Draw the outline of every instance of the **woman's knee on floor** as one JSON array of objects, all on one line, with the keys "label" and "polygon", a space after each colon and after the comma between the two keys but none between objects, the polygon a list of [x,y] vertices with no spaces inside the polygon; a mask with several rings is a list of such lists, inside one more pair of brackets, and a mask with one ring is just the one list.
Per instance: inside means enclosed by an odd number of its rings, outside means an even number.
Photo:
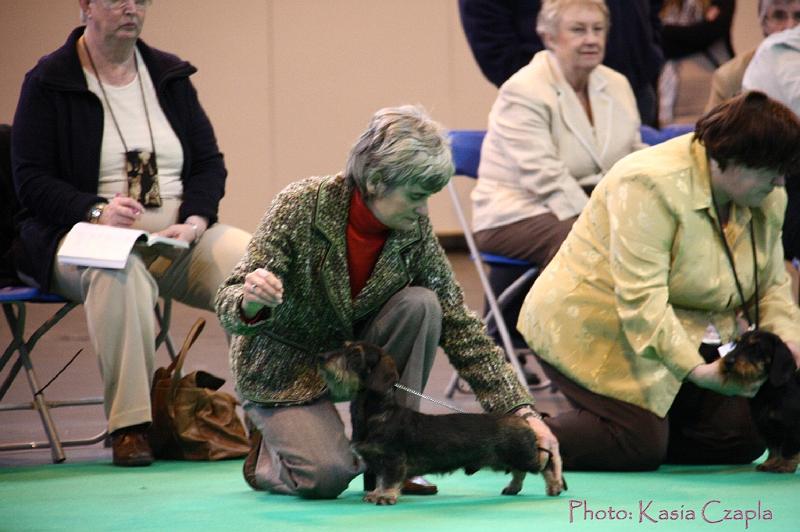
[{"label": "woman's knee on floor", "polygon": [[[565,416],[556,416],[549,424],[551,429],[559,440],[564,468],[570,470],[627,471],[647,471],[657,469],[664,461],[666,455],[667,443],[666,435],[643,426],[638,434],[632,431],[612,424],[607,420],[587,425],[583,417]],[[565,417],[571,417],[574,423],[567,423],[564,427]]]},{"label": "woman's knee on floor", "polygon": [[658,469],[664,462],[667,454],[668,442],[668,428],[666,424],[643,422],[640,426],[628,428],[616,436],[621,439],[621,446],[624,456],[620,463],[620,470],[635,471],[650,471]]},{"label": "woman's knee on floor", "polygon": [[346,490],[350,483],[357,473],[352,460],[349,464],[340,462],[320,464],[316,464],[313,471],[310,474],[297,488],[297,493],[301,498],[316,499],[332,499],[337,497]]}]

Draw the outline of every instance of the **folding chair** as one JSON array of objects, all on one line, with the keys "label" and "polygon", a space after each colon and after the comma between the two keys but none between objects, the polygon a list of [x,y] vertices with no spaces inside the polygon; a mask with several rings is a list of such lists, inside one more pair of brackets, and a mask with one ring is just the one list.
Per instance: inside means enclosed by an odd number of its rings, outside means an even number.
[{"label": "folding chair", "polygon": [[[495,324],[503,348],[523,384],[527,385],[524,373],[516,356],[519,350],[515,348],[508,328],[502,313],[521,291],[528,288],[539,272],[538,266],[523,260],[480,252],[477,247],[472,236],[471,227],[465,216],[455,187],[451,179],[448,189],[460,224],[464,233],[470,253],[476,267],[489,309],[483,318],[488,327]],[[481,147],[485,134],[484,130],[454,130],[449,133],[456,175],[477,178]],[[640,129],[643,142],[649,145],[657,144],[677,136],[693,131],[694,125],[673,124],[662,127],[660,130],[644,125]],[[508,286],[496,297],[490,281],[483,267],[496,268],[517,268],[520,273],[518,278]],[[454,373],[445,391],[446,397],[450,398],[459,387],[459,376]],[[538,384],[535,388],[545,388],[550,385],[549,381]]]},{"label": "folding chair", "polygon": [[[27,286],[17,280],[15,269],[11,263],[9,249],[14,238],[13,216],[19,207],[15,197],[11,173],[10,149],[11,126],[0,123],[0,199],[2,207],[0,211],[0,303],[11,332],[11,339],[0,358],[0,374],[9,369],[0,387],[0,402],[3,399],[23,367],[33,399],[28,403],[0,403],[0,411],[29,410],[38,411],[48,441],[7,443],[0,445],[0,451],[39,448],[50,448],[54,463],[65,461],[63,447],[89,445],[103,441],[107,435],[106,431],[85,439],[61,440],[49,408],[103,404],[102,397],[89,397],[71,400],[53,401],[47,400],[36,373],[31,355],[37,341],[79,304],[66,300],[55,294],[42,293],[38,289]],[[171,299],[165,298],[162,305],[156,305],[155,312],[160,331],[156,339],[156,349],[164,343],[172,360],[176,355],[169,333],[171,314]],[[26,337],[26,310],[28,304],[42,304],[59,305],[58,309],[33,333]]]},{"label": "folding chair", "polygon": [[[80,303],[65,300],[56,294],[44,293],[35,288],[22,285],[0,287],[0,302],[12,336],[11,340],[0,358],[0,374],[8,367],[8,372],[0,387],[0,402],[4,397],[22,369],[24,368],[32,398],[31,402],[17,403],[0,403],[0,411],[36,410],[40,417],[47,440],[43,441],[9,443],[0,445],[0,451],[18,450],[40,448],[50,448],[53,462],[58,464],[66,459],[63,447],[90,445],[103,441],[107,435],[107,430],[86,438],[67,440],[63,440],[59,437],[57,428],[50,411],[51,408],[97,405],[103,404],[103,397],[88,397],[65,400],[47,400],[34,366],[31,354],[38,340],[42,337]],[[169,327],[171,316],[171,299],[164,299],[161,308],[157,305],[155,310],[160,329],[156,342],[156,349],[164,342],[171,359],[176,356],[169,333]],[[60,306],[51,316],[30,335],[26,335],[26,311],[29,304],[54,304]]]},{"label": "folding chair", "polygon": [[[466,218],[455,186],[452,179],[447,185],[456,214],[463,231],[471,257],[476,268],[488,307],[483,319],[488,328],[492,323],[496,326],[501,344],[520,381],[524,386],[528,386],[526,376],[519,361],[510,333],[502,312],[509,301],[523,289],[527,288],[540,271],[537,266],[526,261],[494,254],[480,252],[474,240],[470,224]],[[485,132],[481,130],[454,130],[449,133],[456,175],[477,179],[477,172],[480,156],[480,151]],[[519,267],[523,273],[497,297],[488,278],[485,267]],[[455,371],[445,391],[446,397],[451,398],[459,385],[459,376]],[[548,382],[537,386],[549,386]]]}]

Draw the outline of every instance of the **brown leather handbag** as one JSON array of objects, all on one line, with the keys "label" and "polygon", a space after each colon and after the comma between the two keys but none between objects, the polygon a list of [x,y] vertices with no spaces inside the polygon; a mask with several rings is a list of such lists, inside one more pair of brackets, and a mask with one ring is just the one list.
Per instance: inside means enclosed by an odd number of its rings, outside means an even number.
[{"label": "brown leather handbag", "polygon": [[235,409],[238,402],[231,394],[217,390],[224,384],[225,380],[204,371],[196,371],[180,378],[180,373],[189,349],[204,328],[205,320],[200,317],[191,329],[178,355],[170,365],[156,369],[151,392],[152,411],[153,421],[148,434],[155,458],[187,460],[217,460],[242,457],[249,452],[249,444],[244,427]]}]

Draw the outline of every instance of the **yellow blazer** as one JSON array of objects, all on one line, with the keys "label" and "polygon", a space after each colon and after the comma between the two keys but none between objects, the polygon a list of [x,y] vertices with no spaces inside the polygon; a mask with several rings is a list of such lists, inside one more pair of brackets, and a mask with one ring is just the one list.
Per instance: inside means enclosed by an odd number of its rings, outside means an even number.
[{"label": "yellow blazer", "polygon": [[565,79],[553,54],[547,50],[535,54],[529,65],[522,68],[502,86],[490,113],[487,133],[482,147],[478,182],[472,194],[473,206],[473,227],[476,231],[505,225],[550,211],[562,220],[578,215],[589,200],[581,186],[595,185],[617,160],[642,146],[639,132],[640,120],[634,95],[626,77],[600,64],[590,75],[588,89],[594,124],[590,122],[575,92]]},{"label": "yellow blazer", "polygon": [[[534,285],[522,307],[518,327],[536,353],[577,383],[599,394],[634,404],[664,417],[687,374],[703,361],[697,351],[708,323],[714,324],[725,342],[735,335],[735,311],[741,305],[731,268],[720,239],[710,193],[710,177],[705,150],[689,134],[633,154],[618,162],[600,183],[561,248]],[[754,269],[748,223],[753,219],[757,254],[761,326],[788,341],[800,341],[800,309],[792,303],[780,236],[786,202],[785,190],[777,187],[756,210],[733,205],[725,233],[746,298],[752,303],[754,292]]]}]

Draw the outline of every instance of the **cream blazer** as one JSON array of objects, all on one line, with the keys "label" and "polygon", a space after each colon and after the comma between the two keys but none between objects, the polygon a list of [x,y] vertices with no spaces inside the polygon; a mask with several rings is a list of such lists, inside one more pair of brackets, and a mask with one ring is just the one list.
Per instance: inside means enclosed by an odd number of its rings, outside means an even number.
[{"label": "cream blazer", "polygon": [[565,80],[554,55],[548,51],[541,51],[503,85],[489,115],[488,131],[482,147],[478,182],[471,195],[473,203],[473,229],[477,231],[502,226],[550,211],[562,220],[578,215],[589,200],[581,186],[595,185],[617,160],[642,146],[639,132],[640,120],[634,95],[627,79],[616,71],[600,65],[590,75],[588,89],[594,122],[594,127],[590,122],[573,89]]},{"label": "cream blazer", "polygon": [[[569,378],[593,392],[643,407],[659,416],[665,416],[686,375],[703,361],[697,351],[708,323],[715,325],[724,343],[736,335],[735,310],[741,306],[732,271],[720,238],[711,198],[710,178],[705,150],[688,134],[633,154],[618,162],[600,183],[557,254],[537,280],[525,300],[517,326],[533,350]],[[800,342],[800,309],[792,302],[789,279],[784,267],[781,231],[787,198],[784,188],[776,188],[757,209],[733,206],[725,232],[746,300],[752,304],[755,278],[749,224],[753,220],[758,269],[760,326],[788,341]]]}]

